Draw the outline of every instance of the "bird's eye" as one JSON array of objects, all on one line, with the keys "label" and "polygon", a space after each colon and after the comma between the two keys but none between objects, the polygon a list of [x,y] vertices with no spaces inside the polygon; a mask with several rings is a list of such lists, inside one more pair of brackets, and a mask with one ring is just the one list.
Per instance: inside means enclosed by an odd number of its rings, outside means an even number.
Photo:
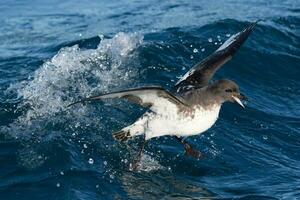
[{"label": "bird's eye", "polygon": [[226,89],[225,92],[231,93],[232,91],[233,93],[232,89]]}]

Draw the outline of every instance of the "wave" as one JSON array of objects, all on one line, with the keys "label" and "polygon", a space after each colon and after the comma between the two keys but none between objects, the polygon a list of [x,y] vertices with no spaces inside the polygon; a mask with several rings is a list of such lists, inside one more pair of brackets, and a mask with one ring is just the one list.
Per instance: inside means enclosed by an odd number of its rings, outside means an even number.
[{"label": "wave", "polygon": [[[80,155],[82,150],[86,151],[82,145],[97,143],[97,149],[104,151],[104,155],[113,157],[112,161],[117,169],[123,167],[117,161],[131,156],[123,152],[119,152],[122,147],[111,147],[107,152],[107,144],[113,145],[110,133],[135,119],[142,111],[134,107],[129,106],[118,108],[118,102],[113,106],[76,106],[71,109],[66,109],[67,105],[83,97],[91,95],[130,87],[137,84],[156,84],[169,88],[194,64],[208,55],[215,50],[232,34],[241,29],[246,23],[230,20],[224,20],[199,28],[172,28],[143,35],[135,33],[128,34],[120,33],[111,38],[100,36],[64,44],[55,56],[47,61],[26,80],[10,86],[7,91],[16,91],[20,100],[17,111],[16,120],[1,128],[1,132],[26,141],[19,155],[19,160],[28,168],[34,168],[45,164],[43,151],[41,146],[54,140],[61,140],[65,143],[72,141],[67,147],[75,145],[75,149],[70,150],[66,149],[72,163],[88,162],[92,156],[76,159]],[[237,123],[242,124],[250,130],[264,135],[250,135],[256,146],[261,145],[261,141],[268,141],[263,133],[265,130],[273,131],[273,139],[280,140],[283,145],[288,146],[289,140],[279,135],[274,127],[280,126],[281,120],[288,120],[297,121],[298,117],[297,110],[291,110],[291,106],[299,106],[293,99],[298,97],[290,92],[297,91],[298,84],[292,72],[280,78],[286,70],[279,64],[284,59],[291,59],[291,56],[282,55],[280,59],[277,53],[289,48],[280,43],[270,46],[268,41],[275,36],[287,41],[292,42],[298,38],[289,38],[265,24],[260,24],[246,43],[232,60],[216,74],[216,79],[227,77],[238,82],[242,90],[251,100],[248,104],[247,115],[233,106],[227,106],[222,110],[229,119],[221,120],[219,127],[202,136],[201,141],[197,140],[192,141],[197,146],[203,146],[202,150],[212,159],[217,158],[224,153],[223,145],[228,148],[234,139],[238,137],[242,144],[240,148],[246,152],[249,148],[249,136],[235,136],[217,135],[216,131],[240,132],[234,128]],[[172,159],[167,161],[160,158],[151,156],[146,158],[142,170],[146,171],[157,170],[163,170],[166,163],[172,167],[176,165]],[[292,137],[297,129],[293,128],[294,124],[290,123],[279,130],[291,132]],[[289,55],[295,55],[295,43],[291,43]],[[297,72],[296,66],[290,66],[289,71]],[[272,142],[264,148],[274,149]],[[268,34],[268,39],[261,39],[263,34]],[[293,57],[296,63],[298,57]],[[60,45],[53,49],[60,48]],[[289,85],[285,85],[288,80]],[[256,60],[261,62],[252,62]]]},{"label": "wave", "polygon": [[[121,32],[110,38],[106,38],[99,36],[101,40],[95,49],[91,49],[81,48],[76,44],[72,46],[61,48],[57,54],[47,61],[39,68],[27,80],[12,85],[7,89],[6,93],[16,93],[18,97],[18,102],[5,105],[6,109],[11,112],[13,121],[9,120],[7,125],[1,126],[0,133],[7,138],[14,138],[18,140],[20,150],[17,154],[18,160],[20,164],[28,169],[32,169],[43,165],[48,158],[47,148],[53,149],[52,142],[59,139],[63,143],[67,143],[70,137],[77,137],[78,134],[83,134],[90,126],[98,130],[106,126],[100,123],[98,118],[92,119],[92,115],[95,110],[86,108],[82,106],[79,108],[66,109],[67,105],[83,97],[89,96],[96,93],[105,92],[121,85],[125,87],[130,84],[136,75],[137,71],[134,66],[138,66],[139,62],[136,58],[136,50],[143,42],[143,36],[137,33],[127,34]],[[91,136],[93,141],[98,136]],[[73,149],[70,155],[73,155],[74,149]],[[106,115],[105,110],[102,115]],[[75,153],[77,157],[80,153]],[[82,128],[80,124],[84,124]],[[66,147],[63,151],[67,151]]]},{"label": "wave", "polygon": [[142,44],[143,36],[136,34],[131,34],[119,33],[110,39],[102,39],[96,49],[80,49],[78,45],[63,48],[50,60],[46,62],[38,69],[34,73],[29,79],[20,83],[11,86],[8,90],[17,88],[17,93],[22,102],[19,106],[28,108],[24,116],[20,117],[18,121],[29,122],[33,119],[52,116],[60,112],[65,111],[67,105],[82,97],[88,96],[94,93],[107,91],[109,87],[112,88],[121,84],[126,86],[135,75],[135,71],[132,65],[136,64],[134,58],[134,51],[138,46]]}]

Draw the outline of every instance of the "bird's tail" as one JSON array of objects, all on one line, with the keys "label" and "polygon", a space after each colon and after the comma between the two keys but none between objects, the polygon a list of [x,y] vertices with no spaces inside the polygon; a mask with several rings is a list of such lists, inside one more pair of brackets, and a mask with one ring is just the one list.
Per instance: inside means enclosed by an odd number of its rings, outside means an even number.
[{"label": "bird's tail", "polygon": [[143,117],[136,121],[135,123],[128,126],[122,129],[121,130],[114,133],[113,134],[113,138],[120,142],[122,142],[128,140],[129,138],[137,136],[143,134],[145,131],[144,127],[144,123],[146,122],[148,118]]},{"label": "bird's tail", "polygon": [[114,133],[113,134],[114,139],[120,142],[127,141],[125,140],[129,139],[130,135],[130,131],[128,130],[122,130],[124,129],[121,130]]}]

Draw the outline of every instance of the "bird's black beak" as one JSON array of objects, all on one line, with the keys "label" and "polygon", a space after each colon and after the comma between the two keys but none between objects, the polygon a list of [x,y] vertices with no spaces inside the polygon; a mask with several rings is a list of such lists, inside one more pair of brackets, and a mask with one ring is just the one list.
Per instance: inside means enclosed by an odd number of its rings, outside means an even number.
[{"label": "bird's black beak", "polygon": [[240,105],[241,107],[245,108],[245,107],[241,100],[247,100],[246,96],[240,93],[239,95],[233,95],[232,97],[236,103]]}]

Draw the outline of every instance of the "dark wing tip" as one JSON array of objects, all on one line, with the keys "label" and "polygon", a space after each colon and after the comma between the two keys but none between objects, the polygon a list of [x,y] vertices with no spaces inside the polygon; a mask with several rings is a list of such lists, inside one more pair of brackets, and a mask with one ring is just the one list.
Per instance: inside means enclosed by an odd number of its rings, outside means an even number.
[{"label": "dark wing tip", "polygon": [[[242,45],[247,39],[252,32],[254,28],[258,22],[262,21],[263,20],[258,20],[256,21],[251,23],[245,28],[243,30],[232,36],[234,38],[230,38],[224,42],[222,46],[219,47],[219,49],[217,49],[217,52],[221,52],[223,53],[220,53],[228,56],[232,56]],[[229,43],[226,45],[224,44]]]},{"label": "dark wing tip", "polygon": [[68,108],[74,105],[80,103],[82,103],[86,100],[81,100],[74,102],[68,105],[67,104],[67,108]]},{"label": "dark wing tip", "polygon": [[249,35],[251,33],[254,28],[258,23],[259,22],[263,20],[259,19],[254,22],[250,23],[251,24],[247,26],[242,32],[249,32]]},{"label": "dark wing tip", "polygon": [[[241,31],[233,35],[229,38],[212,54],[193,67],[189,72],[188,76],[176,83],[172,91],[180,92],[180,91],[184,90],[186,85],[200,86],[202,87],[207,84],[212,77],[216,70],[230,59],[234,55],[247,39],[252,32],[256,24],[263,20],[258,20],[251,23],[245,28]],[[185,88],[188,89],[190,88]]]},{"label": "dark wing tip", "polygon": [[258,22],[265,21],[261,19],[257,19],[256,21],[251,24],[254,24],[254,27]]},{"label": "dark wing tip", "polygon": [[96,97],[88,97],[90,98],[85,98],[78,101],[72,103],[68,105],[67,104],[67,108],[68,108],[74,105],[79,103],[83,103],[87,101],[97,100],[96,99]]},{"label": "dark wing tip", "polygon": [[260,22],[264,20],[259,19],[254,22],[250,23],[251,24],[247,26],[242,32],[242,34],[243,32],[246,38],[247,40],[247,38],[253,30],[256,25]]}]

